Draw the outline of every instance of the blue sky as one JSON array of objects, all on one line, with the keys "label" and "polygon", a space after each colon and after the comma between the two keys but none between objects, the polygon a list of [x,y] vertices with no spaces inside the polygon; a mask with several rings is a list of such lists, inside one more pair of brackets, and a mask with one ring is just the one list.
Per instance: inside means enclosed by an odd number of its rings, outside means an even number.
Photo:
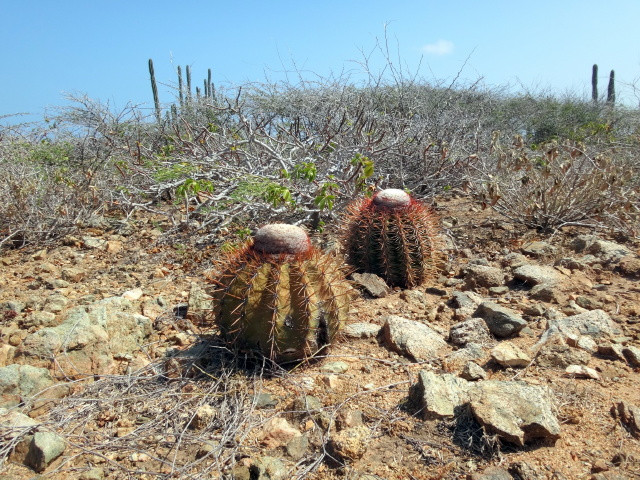
[{"label": "blue sky", "polygon": [[[191,65],[195,85],[200,85],[211,67],[215,85],[284,79],[286,71],[314,72],[323,76],[348,70],[356,79],[363,69],[356,61],[373,51],[370,62],[375,71],[383,66],[383,56],[375,50],[376,41],[384,41],[385,25],[394,63],[400,58],[413,73],[423,59],[418,75],[430,81],[451,80],[464,65],[461,78],[469,83],[481,77],[488,86],[507,85],[514,89],[523,88],[589,96],[592,63],[600,65],[600,91],[605,93],[610,69],[616,70],[617,91],[630,105],[637,106],[639,101],[629,85],[640,84],[640,0],[539,0],[533,1],[463,0],[325,1],[251,0],[237,1],[91,0],[0,0],[3,66],[0,70],[0,115],[27,112],[30,119],[42,118],[47,107],[65,104],[64,92],[82,93],[121,109],[128,101],[152,106],[147,62],[152,57],[159,83],[176,84],[176,66]],[[169,86],[160,86],[160,101],[168,105],[174,98]]]}]

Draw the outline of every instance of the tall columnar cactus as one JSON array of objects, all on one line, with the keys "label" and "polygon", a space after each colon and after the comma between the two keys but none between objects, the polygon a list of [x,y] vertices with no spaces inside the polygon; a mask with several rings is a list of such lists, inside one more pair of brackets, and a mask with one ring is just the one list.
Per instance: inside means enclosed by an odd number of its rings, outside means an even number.
[{"label": "tall columnar cactus", "polygon": [[390,285],[405,288],[412,288],[422,284],[433,276],[437,268],[441,253],[436,217],[430,208],[414,199],[401,189],[388,189],[379,192],[370,199],[362,199],[355,202],[348,207],[342,235],[348,263],[361,273],[373,273],[381,277]]},{"label": "tall columnar cactus", "polygon": [[598,103],[598,65],[594,64],[592,68],[592,99],[594,103]]},{"label": "tall columnar cactus", "polygon": [[615,102],[615,75],[614,70],[611,70],[609,80],[607,95],[607,103],[614,104]]},{"label": "tall columnar cactus", "polygon": [[161,111],[160,106],[157,86],[154,69],[153,63],[152,59],[149,59],[148,64],[150,76],[152,90],[154,102],[156,118],[159,124],[161,121]]},{"label": "tall columnar cactus", "polygon": [[217,286],[214,292],[214,320],[223,335],[231,344],[259,349],[266,356],[278,363],[297,361],[310,357],[326,347],[333,341],[348,315],[351,288],[345,279],[341,266],[331,257],[322,254],[312,246],[306,233],[299,227],[283,224],[272,224],[259,229],[253,240],[238,250],[228,255],[219,265],[219,276],[210,278]]},{"label": "tall columnar cactus", "polygon": [[213,93],[212,76],[212,72],[210,68],[209,67],[207,77],[207,81],[208,89],[207,87],[208,97],[213,98]]},{"label": "tall columnar cactus", "polygon": [[183,84],[182,71],[180,66],[177,66],[178,84],[179,102],[181,107],[185,106],[184,105],[184,99]]},{"label": "tall columnar cactus", "polygon": [[191,82],[191,69],[189,65],[187,65],[186,68],[186,80],[187,96],[188,102],[190,102],[192,97]]}]

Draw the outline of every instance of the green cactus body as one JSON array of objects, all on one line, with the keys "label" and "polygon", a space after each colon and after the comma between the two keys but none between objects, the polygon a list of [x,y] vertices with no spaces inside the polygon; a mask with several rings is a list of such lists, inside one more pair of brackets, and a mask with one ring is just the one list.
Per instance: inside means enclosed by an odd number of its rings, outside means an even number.
[{"label": "green cactus body", "polygon": [[348,316],[350,288],[344,278],[341,266],[330,257],[323,255],[311,246],[305,233],[297,227],[286,225],[287,229],[299,229],[305,236],[292,250],[291,245],[265,245],[260,243],[259,232],[256,239],[230,255],[221,264],[221,275],[214,280],[218,287],[214,293],[215,303],[214,316],[223,336],[232,344],[259,349],[266,356],[278,363],[297,361],[313,356],[331,343]]},{"label": "green cactus body", "polygon": [[160,106],[157,86],[154,69],[153,63],[152,59],[149,59],[148,64],[149,71],[153,97],[154,101],[155,112],[158,123],[162,122],[161,121],[161,110]]},{"label": "green cactus body", "polygon": [[180,66],[177,66],[178,83],[179,101],[181,107],[185,106],[184,105],[184,99],[183,84],[182,71]]},{"label": "green cactus body", "polygon": [[614,104],[616,95],[615,94],[615,74],[614,70],[611,70],[609,80],[607,95],[607,103]]},{"label": "green cactus body", "polygon": [[440,259],[441,251],[435,214],[428,207],[414,199],[404,191],[395,189],[388,189],[380,192],[370,199],[362,199],[355,202],[348,207],[342,235],[348,261],[360,273],[373,273],[383,278],[389,285],[404,288],[413,288],[424,283],[435,274]]}]

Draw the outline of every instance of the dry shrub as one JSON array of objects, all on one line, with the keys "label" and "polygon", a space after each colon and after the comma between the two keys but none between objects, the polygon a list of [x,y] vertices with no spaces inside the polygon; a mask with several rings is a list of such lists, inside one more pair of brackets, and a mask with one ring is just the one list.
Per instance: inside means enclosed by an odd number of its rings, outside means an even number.
[{"label": "dry shrub", "polygon": [[532,228],[549,231],[568,225],[588,225],[631,230],[635,229],[640,210],[637,198],[640,191],[635,160],[624,154],[622,149],[612,144],[588,146],[576,141],[552,141],[539,145],[527,145],[520,136],[515,136],[512,145],[507,148],[501,147],[497,133],[493,142],[490,160],[484,170],[478,176],[479,180],[473,187],[485,206],[490,206],[509,219]]}]

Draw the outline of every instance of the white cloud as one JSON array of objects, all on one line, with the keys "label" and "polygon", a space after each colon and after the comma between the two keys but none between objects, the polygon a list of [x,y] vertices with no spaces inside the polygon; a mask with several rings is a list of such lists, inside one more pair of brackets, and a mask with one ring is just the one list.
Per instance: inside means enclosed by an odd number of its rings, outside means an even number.
[{"label": "white cloud", "polygon": [[454,44],[451,41],[440,39],[438,41],[423,46],[422,49],[423,53],[435,55],[446,55],[452,53],[454,48]]}]

